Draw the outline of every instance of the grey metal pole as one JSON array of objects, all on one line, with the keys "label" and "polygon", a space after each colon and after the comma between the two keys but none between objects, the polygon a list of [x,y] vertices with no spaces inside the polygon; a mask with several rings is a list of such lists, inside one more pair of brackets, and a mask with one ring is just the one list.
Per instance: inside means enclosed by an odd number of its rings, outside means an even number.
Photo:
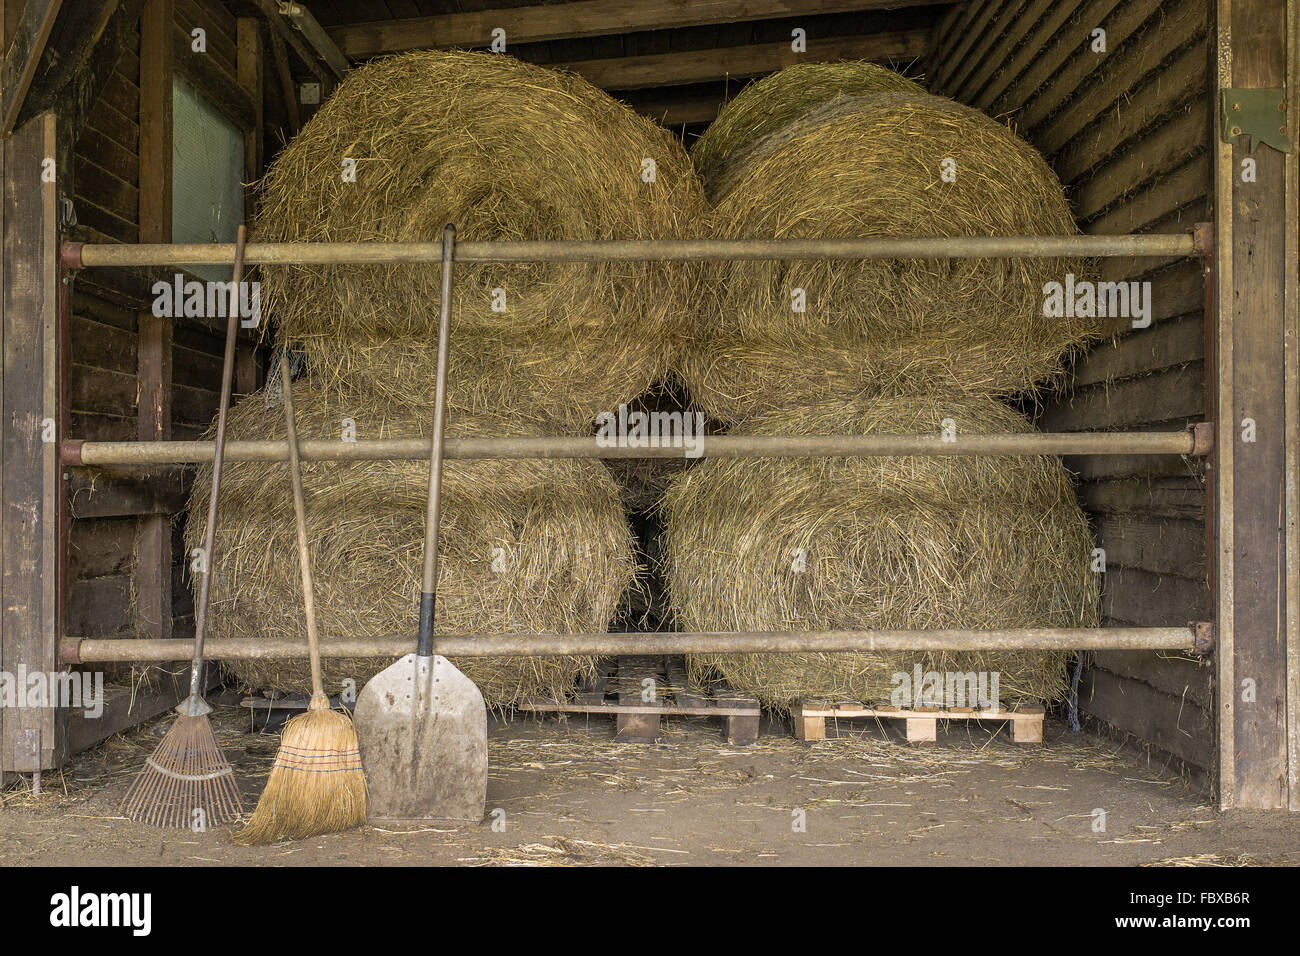
[{"label": "grey metal pole", "polygon": [[[465,263],[540,262],[874,259],[909,258],[1188,257],[1199,254],[1192,233],[1106,236],[975,236],[844,239],[717,239],[482,241],[457,243],[457,261]],[[364,242],[324,243],[249,243],[245,260],[250,264],[378,264],[431,263],[441,260],[441,242]],[[229,265],[234,261],[232,244],[122,244],[64,243],[59,258],[64,268]]]},{"label": "grey metal pole", "polygon": [[[490,657],[632,654],[838,652],[916,650],[1077,650],[1100,649],[1190,650],[1204,647],[1205,624],[1171,627],[1049,628],[771,632],[695,632],[552,634],[518,633],[436,636],[433,651],[447,657]],[[189,643],[181,640],[69,638],[61,645],[60,660],[72,664],[106,661],[164,661],[183,656]],[[307,642],[272,642],[251,638],[232,638],[209,641],[207,656],[214,659],[286,660],[307,658]],[[369,639],[331,639],[320,643],[322,657],[399,657],[410,652],[409,634]]]},{"label": "grey metal pole", "polygon": [[[777,457],[980,456],[1132,454],[1206,455],[1212,448],[1212,427],[1199,424],[1183,431],[1067,433],[965,434],[950,442],[933,435],[748,436],[744,435],[701,436],[693,450],[703,457],[748,458]],[[670,446],[637,448],[607,446],[594,437],[552,437],[490,438],[444,439],[443,456],[448,459],[590,458],[595,459],[630,458],[683,459],[691,456],[687,448]],[[213,443],[196,441],[70,442],[63,443],[62,463],[71,466],[120,466],[199,463],[213,460]],[[299,450],[302,460],[425,460],[431,453],[430,439],[300,441]],[[289,447],[282,441],[233,441],[226,444],[225,459],[233,461],[286,461]]]}]

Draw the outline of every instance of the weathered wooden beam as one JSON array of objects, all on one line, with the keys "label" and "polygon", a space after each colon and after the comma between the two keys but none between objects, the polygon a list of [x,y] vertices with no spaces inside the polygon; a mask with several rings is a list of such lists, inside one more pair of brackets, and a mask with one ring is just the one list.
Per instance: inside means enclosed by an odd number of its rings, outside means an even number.
[{"label": "weathered wooden beam", "polygon": [[[1217,414],[1223,430],[1215,470],[1217,480],[1219,620],[1228,637],[1218,656],[1219,800],[1222,807],[1261,809],[1300,807],[1300,773],[1289,761],[1300,752],[1295,740],[1300,731],[1300,687],[1288,671],[1288,659],[1296,661],[1294,622],[1296,600],[1294,472],[1287,473],[1287,458],[1296,454],[1295,389],[1297,304],[1295,300],[1296,251],[1295,220],[1285,214],[1296,207],[1297,163],[1294,144],[1289,156],[1262,144],[1249,155],[1249,137],[1241,135],[1236,144],[1216,143],[1216,174],[1219,391]],[[1219,0],[1217,14],[1219,88],[1287,88],[1289,136],[1295,143],[1295,59],[1296,5],[1292,0]],[[1250,155],[1255,162],[1255,177],[1242,181],[1242,163]]]},{"label": "weathered wooden beam", "polygon": [[[5,426],[0,444],[0,479],[3,485],[0,537],[0,669],[51,674],[57,670],[58,536],[60,473],[57,457],[58,391],[58,356],[57,174],[51,177],[58,143],[55,117],[47,112],[25,123],[3,142],[0,175],[3,181],[3,264],[0,268],[2,365],[0,372],[0,402]],[[67,755],[64,714],[53,706],[0,707],[0,771],[34,772],[58,766]]]},{"label": "weathered wooden beam", "polygon": [[301,121],[296,89],[290,70],[284,41],[279,33],[273,30],[269,33],[273,61],[289,128],[287,131],[290,138],[296,136],[301,127]]},{"label": "weathered wooden beam", "polygon": [[254,182],[261,177],[263,163],[264,117],[263,113],[264,93],[264,51],[260,20],[249,17],[239,17],[237,21],[237,62],[238,82],[251,101],[255,115],[253,129],[245,130],[246,176],[250,182]]},{"label": "weathered wooden beam", "polygon": [[757,44],[631,57],[612,57],[557,64],[561,68],[581,74],[596,86],[606,89],[639,89],[717,80],[732,76],[748,76],[772,72],[797,63],[849,60],[911,60],[924,55],[928,42],[928,29],[913,29],[865,36],[810,41],[807,53],[794,53],[789,42]]},{"label": "weathered wooden beam", "polygon": [[670,127],[711,122],[717,115],[726,99],[721,93],[708,96],[679,98],[668,96],[627,104],[637,113],[654,119],[665,127]]},{"label": "weathered wooden beam", "polygon": [[27,0],[0,70],[0,137],[7,137],[13,132],[62,6],[61,0]]},{"label": "weathered wooden beam", "polygon": [[288,4],[283,15],[303,37],[308,45],[313,49],[341,81],[351,70],[351,64],[326,31],[306,7],[299,3],[294,2]]},{"label": "weathered wooden beam", "polygon": [[[148,0],[141,22],[140,61],[141,133],[139,167],[139,227],[142,241],[169,242],[172,234],[173,63],[184,56],[178,49],[173,0]],[[172,321],[141,310],[137,315],[138,436],[142,440],[165,440],[171,436],[172,402]],[[165,515],[142,515],[137,525],[134,581],[136,618],[144,634],[164,640],[172,634],[171,547],[170,519]]]},{"label": "weathered wooden beam", "polygon": [[943,0],[690,0],[579,0],[563,4],[533,5],[423,17],[350,24],[333,28],[329,32],[344,54],[356,58],[411,49],[465,47],[485,47],[493,40],[492,30],[504,29],[507,46],[551,40],[681,28],[685,27],[767,19],[894,9],[947,2]]},{"label": "weathered wooden beam", "polygon": [[273,37],[277,36],[292,49],[302,62],[324,86],[329,83],[330,73],[320,61],[315,53],[304,42],[301,35],[288,24],[285,17],[280,14],[276,0],[254,0],[255,4],[262,12],[270,26]]}]

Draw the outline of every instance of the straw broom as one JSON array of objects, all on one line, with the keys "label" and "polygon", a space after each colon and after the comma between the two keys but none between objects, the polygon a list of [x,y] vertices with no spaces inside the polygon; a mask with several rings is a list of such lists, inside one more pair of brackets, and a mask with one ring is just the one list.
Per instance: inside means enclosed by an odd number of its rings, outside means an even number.
[{"label": "straw broom", "polygon": [[288,360],[284,353],[279,361],[287,429],[290,467],[313,691],[307,712],[286,722],[278,754],[255,812],[236,841],[248,845],[260,845],[348,829],[361,825],[366,819],[366,788],[355,727],[348,713],[332,710],[323,683],[305,515],[305,506]]}]

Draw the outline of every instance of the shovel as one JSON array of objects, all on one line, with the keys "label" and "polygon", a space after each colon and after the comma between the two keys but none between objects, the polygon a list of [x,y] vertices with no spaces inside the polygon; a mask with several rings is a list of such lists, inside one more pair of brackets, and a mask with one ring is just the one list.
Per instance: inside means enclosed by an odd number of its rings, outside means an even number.
[{"label": "shovel", "polygon": [[373,823],[422,823],[432,821],[481,821],[485,808],[487,771],[486,708],[481,692],[464,674],[442,656],[432,653],[438,570],[438,539],[446,383],[451,305],[451,282],[455,229],[448,224],[443,236],[441,306],[435,399],[417,649],[373,677],[359,694],[354,713],[368,792],[368,819]]}]

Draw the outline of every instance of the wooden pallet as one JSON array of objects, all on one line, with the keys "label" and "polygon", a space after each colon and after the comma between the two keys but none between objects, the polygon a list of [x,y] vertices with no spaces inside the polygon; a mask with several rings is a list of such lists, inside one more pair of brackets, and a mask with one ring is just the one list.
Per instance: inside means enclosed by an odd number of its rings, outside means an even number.
[{"label": "wooden pallet", "polygon": [[[602,660],[595,679],[564,701],[531,698],[518,705],[518,711],[537,713],[560,713],[611,714],[615,716],[617,738],[624,741],[653,743],[658,739],[662,716],[667,715],[688,715],[720,718],[725,738],[729,743],[742,745],[754,743],[758,735],[760,708],[757,699],[736,696],[724,685],[718,684],[705,688],[689,679],[682,657],[622,656]],[[654,699],[648,702],[642,698],[646,679],[654,681]]]},{"label": "wooden pallet", "polygon": [[828,704],[800,702],[791,709],[795,737],[800,740],[825,740],[827,719],[870,717],[903,721],[906,739],[910,742],[934,742],[937,738],[937,724],[939,720],[997,721],[1009,723],[1012,741],[1019,743],[1042,743],[1044,708],[1036,705],[1019,706],[1011,710],[971,708],[906,708],[845,703]]}]

